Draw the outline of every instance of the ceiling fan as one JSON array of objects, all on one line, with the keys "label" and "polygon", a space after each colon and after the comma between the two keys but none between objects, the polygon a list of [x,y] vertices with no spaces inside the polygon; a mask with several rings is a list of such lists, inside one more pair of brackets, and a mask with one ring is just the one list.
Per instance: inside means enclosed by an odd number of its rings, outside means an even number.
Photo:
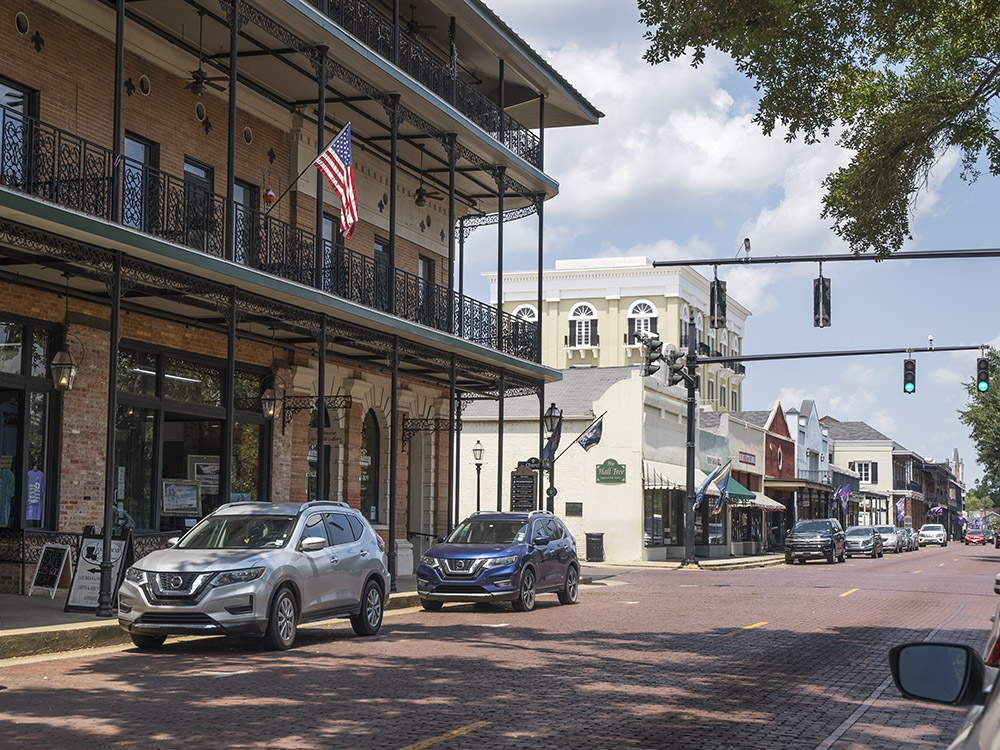
[{"label": "ceiling fan", "polygon": [[408,20],[405,17],[401,19],[405,24],[403,31],[411,36],[413,36],[419,33],[423,33],[425,29],[437,29],[436,25],[420,25],[415,18],[415,4],[411,4],[411,16]]},{"label": "ceiling fan", "polygon": [[199,95],[203,94],[207,91],[209,86],[221,91],[225,88],[213,82],[223,80],[229,80],[226,76],[210,77],[203,69],[203,27],[204,11],[199,10],[199,59],[198,68],[190,72],[192,80],[184,87]]},{"label": "ceiling fan", "polygon": [[425,206],[428,198],[436,200],[444,198],[443,194],[425,189],[424,185],[423,162],[424,147],[421,143],[420,147],[420,183],[415,194],[415,205],[419,207]]}]

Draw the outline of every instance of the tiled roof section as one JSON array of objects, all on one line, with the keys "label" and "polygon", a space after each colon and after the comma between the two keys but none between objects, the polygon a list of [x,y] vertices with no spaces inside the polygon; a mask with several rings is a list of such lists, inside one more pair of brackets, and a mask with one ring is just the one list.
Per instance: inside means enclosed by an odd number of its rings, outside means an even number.
[{"label": "tiled roof section", "polygon": [[[565,418],[594,418],[593,402],[597,400],[615,383],[631,377],[638,369],[634,367],[615,367],[595,368],[573,368],[562,371],[563,379],[559,382],[548,384],[545,389],[546,409],[550,403],[555,403],[562,411]],[[539,414],[539,403],[535,395],[504,399],[504,418],[537,418]],[[467,418],[496,418],[498,414],[498,402],[494,400],[474,400],[462,415]]]},{"label": "tiled roof section", "polygon": [[733,417],[753,425],[761,427],[766,427],[768,419],[771,415],[771,411],[739,411],[731,413]]},{"label": "tiled roof section", "polygon": [[699,412],[697,423],[699,427],[709,429],[717,428],[721,422],[721,414],[717,412],[705,410]]},{"label": "tiled roof section", "polygon": [[866,423],[860,421],[854,422],[838,422],[834,421],[827,424],[829,432],[829,437],[834,440],[889,440],[889,438],[873,428]]}]

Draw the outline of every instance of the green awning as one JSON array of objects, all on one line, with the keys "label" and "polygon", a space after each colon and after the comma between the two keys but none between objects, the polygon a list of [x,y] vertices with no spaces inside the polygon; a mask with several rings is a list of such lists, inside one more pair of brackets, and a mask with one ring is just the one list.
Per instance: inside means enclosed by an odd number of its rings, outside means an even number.
[{"label": "green awning", "polygon": [[[727,500],[752,500],[756,498],[756,494],[745,487],[736,480],[730,476],[727,485]],[[709,473],[702,470],[707,477]]]}]

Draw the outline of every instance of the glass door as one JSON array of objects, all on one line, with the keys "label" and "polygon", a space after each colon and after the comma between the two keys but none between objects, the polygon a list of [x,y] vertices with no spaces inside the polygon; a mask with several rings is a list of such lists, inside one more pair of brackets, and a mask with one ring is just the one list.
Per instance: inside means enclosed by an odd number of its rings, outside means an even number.
[{"label": "glass door", "polygon": [[116,432],[116,453],[115,495],[117,509],[121,514],[117,522],[125,522],[138,529],[156,529],[155,489],[154,479],[157,475],[156,466],[156,432],[158,412],[151,408],[135,407],[122,404],[119,408]]},{"label": "glass door", "polygon": [[28,190],[27,184],[30,129],[27,117],[31,115],[33,92],[0,76],[0,148],[0,183],[21,190]]},{"label": "glass door", "polygon": [[19,528],[22,509],[20,500],[22,491],[21,475],[22,465],[22,392],[13,390],[0,390],[0,528]]},{"label": "glass door", "polygon": [[155,232],[158,218],[157,184],[153,172],[155,153],[155,144],[132,134],[127,133],[124,140],[123,195],[123,209],[122,220],[125,225],[146,232]]},{"label": "glass door", "polygon": [[214,173],[213,168],[185,157],[184,168],[185,245],[205,252],[209,251],[208,243],[213,223],[213,203]]}]

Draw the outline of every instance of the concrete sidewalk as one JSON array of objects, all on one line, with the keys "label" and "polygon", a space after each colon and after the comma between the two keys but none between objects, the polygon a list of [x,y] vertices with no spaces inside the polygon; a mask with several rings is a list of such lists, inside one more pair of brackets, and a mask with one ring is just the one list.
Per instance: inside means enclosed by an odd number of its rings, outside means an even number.
[{"label": "concrete sidewalk", "polygon": [[[93,613],[63,612],[68,591],[60,591],[54,599],[42,594],[32,596],[0,595],[0,660],[128,643],[129,635],[119,628],[116,618],[97,618]],[[783,554],[736,558],[699,560],[698,566],[685,569],[715,571],[763,567],[784,564]],[[581,560],[581,585],[591,583],[600,569],[628,569],[651,568],[666,570],[679,570],[682,566],[680,561],[585,562]],[[391,594],[386,605],[387,610],[400,609],[419,605],[415,576],[397,578],[397,591]]]}]

